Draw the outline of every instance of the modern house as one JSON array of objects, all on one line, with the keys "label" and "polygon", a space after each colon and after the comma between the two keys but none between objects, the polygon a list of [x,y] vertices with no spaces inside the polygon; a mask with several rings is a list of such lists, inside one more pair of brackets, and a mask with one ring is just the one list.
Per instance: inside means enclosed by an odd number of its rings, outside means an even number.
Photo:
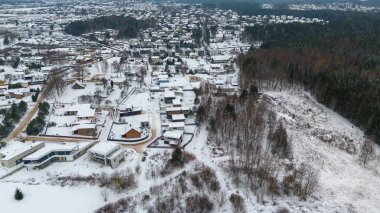
[{"label": "modern house", "polygon": [[15,142],[10,145],[0,150],[0,162],[1,166],[8,168],[11,168],[22,163],[23,159],[23,158],[40,149],[44,147],[46,145],[42,142],[38,142],[32,143],[27,144],[19,142]]},{"label": "modern house", "polygon": [[182,114],[186,114],[186,115],[190,113],[190,108],[188,107],[171,107],[166,109],[166,113],[167,115]]},{"label": "modern house", "polygon": [[81,142],[77,143],[45,143],[45,147],[44,147],[24,158],[23,159],[24,165],[29,169],[40,169],[44,168],[54,162],[73,161],[81,156],[86,153],[93,143],[94,142]]},{"label": "modern house", "polygon": [[164,143],[169,144],[173,146],[178,146],[182,143],[183,135],[183,130],[168,130],[170,131],[166,131],[163,136],[164,140]]},{"label": "modern house", "polygon": [[176,96],[174,91],[165,91],[164,94],[164,99],[165,103],[172,103],[172,99],[173,101],[176,97]]},{"label": "modern house", "polygon": [[118,167],[125,157],[125,153],[121,146],[119,144],[111,142],[100,142],[92,147],[89,151],[89,154],[92,160],[100,162],[105,164],[114,168]]}]

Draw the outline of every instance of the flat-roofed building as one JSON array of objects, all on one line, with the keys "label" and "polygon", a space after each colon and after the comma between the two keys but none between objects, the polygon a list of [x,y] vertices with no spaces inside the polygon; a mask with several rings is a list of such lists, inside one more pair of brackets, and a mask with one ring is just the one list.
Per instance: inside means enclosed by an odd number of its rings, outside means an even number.
[{"label": "flat-roofed building", "polygon": [[14,142],[7,147],[6,147],[0,150],[0,162],[1,166],[8,168],[11,168],[22,163],[22,159],[28,155],[44,147],[44,143],[42,142],[26,143],[18,142]]},{"label": "flat-roofed building", "polygon": [[173,146],[179,146],[182,142],[183,134],[183,130],[168,130],[170,131],[166,131],[163,136],[164,138],[164,143],[169,144]]},{"label": "flat-roofed building", "polygon": [[92,160],[100,162],[105,164],[111,166],[111,168],[115,168],[118,167],[125,157],[125,153],[121,146],[119,144],[111,142],[100,142],[92,147],[89,151],[89,155],[90,155]]},{"label": "flat-roofed building", "polygon": [[166,113],[167,115],[182,114],[186,114],[186,115],[190,113],[190,108],[188,107],[168,107],[170,108],[166,108]]},{"label": "flat-roofed building", "polygon": [[29,169],[40,169],[44,168],[54,162],[73,161],[81,156],[86,153],[93,143],[93,142],[66,143],[46,142],[44,147],[33,153],[24,158],[23,159],[24,165]]}]

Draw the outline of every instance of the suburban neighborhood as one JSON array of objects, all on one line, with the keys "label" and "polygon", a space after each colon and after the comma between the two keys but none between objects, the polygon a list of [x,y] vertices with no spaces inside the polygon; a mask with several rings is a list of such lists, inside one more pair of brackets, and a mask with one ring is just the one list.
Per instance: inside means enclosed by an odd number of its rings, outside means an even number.
[{"label": "suburban neighborhood", "polygon": [[[330,72],[326,64],[332,61],[321,53],[304,44],[303,31],[310,30],[315,37],[334,23],[328,12],[377,14],[379,7],[356,3],[290,3],[286,6],[268,2],[254,4],[258,8],[245,8],[246,2],[232,1],[225,4],[206,1],[193,1],[87,0],[19,0],[15,2],[4,0],[0,5],[0,201],[0,212],[78,212],[279,212],[376,212],[380,195],[378,176],[380,148],[374,142],[376,128],[369,137],[363,126],[339,115],[339,99],[330,98],[334,103],[325,106],[313,90],[327,91],[332,88],[327,86],[313,87],[301,83],[317,83],[334,78],[328,74],[309,80],[321,70]],[[361,69],[372,66],[376,57],[372,57]],[[345,52],[344,48],[337,48],[328,53]],[[323,43],[320,48],[330,48],[332,43]],[[298,55],[296,60],[286,54]],[[282,36],[292,38],[282,42]],[[339,66],[346,61],[337,59]],[[294,41],[292,35],[303,42]],[[309,42],[320,43],[312,38]],[[367,123],[377,120],[372,117]]]}]

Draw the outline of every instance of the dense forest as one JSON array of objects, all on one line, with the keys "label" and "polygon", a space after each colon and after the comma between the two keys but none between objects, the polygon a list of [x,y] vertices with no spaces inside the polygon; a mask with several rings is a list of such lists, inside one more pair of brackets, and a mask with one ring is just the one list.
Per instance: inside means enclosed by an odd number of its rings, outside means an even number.
[{"label": "dense forest", "polygon": [[154,26],[155,22],[154,20],[137,20],[131,17],[118,16],[112,15],[114,16],[105,16],[99,17],[89,20],[75,21],[71,23],[65,28],[65,32],[72,35],[77,36],[87,33],[104,30],[105,29],[112,29],[119,30],[118,38],[135,38],[138,34],[141,29],[143,29]]},{"label": "dense forest", "polygon": [[248,89],[251,85],[256,85],[260,88],[267,87],[278,89],[300,86],[308,90],[322,103],[349,119],[354,123],[364,129],[368,137],[372,138],[380,144],[380,40],[378,36],[380,32],[380,14],[369,14],[346,12],[331,12],[323,11],[328,15],[324,19],[331,22],[327,24],[291,24],[258,26],[246,28],[244,38],[248,40],[260,40],[264,42],[261,50],[254,50],[239,58],[239,63],[242,69],[241,82],[244,88]]}]

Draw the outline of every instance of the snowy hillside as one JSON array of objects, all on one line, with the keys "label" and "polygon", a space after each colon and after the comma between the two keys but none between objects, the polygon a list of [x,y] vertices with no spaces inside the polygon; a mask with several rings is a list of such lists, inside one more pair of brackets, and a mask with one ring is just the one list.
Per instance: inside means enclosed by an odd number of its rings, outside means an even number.
[{"label": "snowy hillside", "polygon": [[[126,160],[116,171],[130,170],[137,171],[136,179],[137,186],[119,194],[111,189],[107,189],[108,198],[106,203],[101,195],[104,189],[96,184],[80,183],[63,183],[60,178],[70,176],[110,174],[114,172],[111,168],[103,166],[89,160],[86,155],[74,162],[56,163],[43,170],[29,171],[25,169],[7,178],[0,180],[2,207],[7,212],[22,212],[34,209],[40,212],[49,212],[52,207],[57,212],[91,212],[109,202],[114,202],[121,198],[129,197],[134,203],[126,209],[133,209],[137,212],[149,212],[149,206],[156,205],[155,197],[159,196],[163,200],[171,198],[180,179],[185,179],[186,187],[183,198],[179,203],[183,203],[186,196],[190,196],[191,192],[197,192],[201,194],[209,194],[214,205],[213,212],[230,212],[234,209],[228,199],[232,193],[239,193],[245,200],[245,208],[247,212],[273,212],[283,207],[293,212],[376,212],[380,207],[377,201],[380,197],[379,159],[374,159],[365,168],[358,162],[358,152],[359,146],[364,140],[362,132],[342,117],[320,105],[306,94],[300,93],[295,94],[284,92],[266,93],[263,97],[278,115],[278,119],[284,122],[289,135],[293,143],[294,162],[298,164],[305,162],[312,165],[319,173],[320,182],[316,192],[306,201],[299,201],[297,197],[283,195],[274,197],[268,196],[263,197],[265,202],[257,202],[255,195],[233,184],[223,167],[227,164],[229,157],[214,147],[207,143],[207,131],[204,126],[199,128],[193,141],[184,150],[195,155],[196,160],[188,163],[182,168],[171,172],[167,175],[159,175],[171,152],[154,149],[148,149],[148,160],[140,163],[139,153],[128,151]],[[215,176],[220,184],[218,191],[202,190],[193,186],[190,176],[203,171],[207,166],[215,171]],[[18,203],[12,197],[16,187],[23,189],[26,200]],[[227,201],[218,203],[224,193]],[[155,195],[155,190],[159,190],[161,195]],[[49,203],[44,202],[49,196]]]}]

